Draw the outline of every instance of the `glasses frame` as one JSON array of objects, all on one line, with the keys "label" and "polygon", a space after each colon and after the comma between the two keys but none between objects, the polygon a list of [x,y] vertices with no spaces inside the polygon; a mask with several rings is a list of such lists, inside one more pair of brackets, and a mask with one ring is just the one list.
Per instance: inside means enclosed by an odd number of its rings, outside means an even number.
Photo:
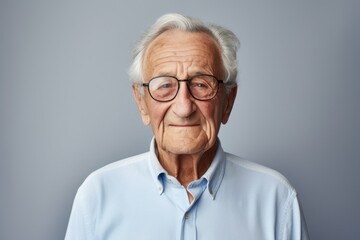
[{"label": "glasses frame", "polygon": [[[161,102],[169,102],[175,99],[178,94],[180,87],[180,82],[186,82],[186,85],[189,92],[192,97],[197,100],[202,101],[207,101],[213,99],[217,94],[219,89],[219,85],[222,84],[224,84],[224,81],[222,80],[217,79],[215,76],[207,74],[199,74],[201,75],[196,75],[191,77],[187,79],[179,79],[173,76],[157,76],[149,80],[149,82],[145,83],[142,84],[143,87],[147,87],[150,97],[156,101]],[[167,100],[159,100],[153,97],[150,90],[149,86],[151,81],[161,77],[169,77],[174,79],[177,80],[178,87],[177,88],[176,93],[171,99]],[[214,78],[217,82],[217,85],[216,90],[214,95],[209,98],[204,99],[200,99],[194,96],[190,89],[190,86],[191,80],[197,77],[201,77],[202,76],[206,76]]]}]

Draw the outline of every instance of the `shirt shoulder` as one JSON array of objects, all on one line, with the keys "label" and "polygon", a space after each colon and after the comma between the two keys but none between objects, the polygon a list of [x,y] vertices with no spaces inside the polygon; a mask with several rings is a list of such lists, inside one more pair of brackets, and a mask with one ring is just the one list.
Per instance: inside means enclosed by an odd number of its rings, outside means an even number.
[{"label": "shirt shoulder", "polygon": [[248,160],[237,156],[230,153],[226,153],[227,164],[227,168],[230,169],[233,174],[244,178],[246,177],[249,183],[255,183],[264,184],[267,186],[273,185],[278,187],[282,187],[286,189],[291,193],[296,195],[296,192],[294,188],[290,183],[286,177],[277,171],[268,167],[262,165]]},{"label": "shirt shoulder", "polygon": [[146,164],[148,157],[148,152],[122,159],[109,164],[102,167],[91,173],[88,178],[98,177],[99,176],[109,174],[113,172],[120,171],[130,168],[138,167],[139,165]]},{"label": "shirt shoulder", "polygon": [[111,189],[115,185],[125,187],[130,183],[137,180],[141,180],[142,176],[149,174],[148,167],[148,152],[116,161],[96,170],[89,175],[82,184],[78,190],[78,192],[93,192],[102,189],[102,191],[107,188]]}]

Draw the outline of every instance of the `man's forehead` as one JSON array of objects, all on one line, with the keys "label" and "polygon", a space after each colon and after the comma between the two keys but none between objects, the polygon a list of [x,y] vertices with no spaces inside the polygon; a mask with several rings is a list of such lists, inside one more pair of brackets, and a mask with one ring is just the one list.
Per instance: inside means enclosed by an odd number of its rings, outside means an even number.
[{"label": "man's forehead", "polygon": [[144,70],[151,71],[156,75],[166,74],[166,72],[172,72],[180,65],[186,66],[187,70],[196,73],[196,72],[203,73],[210,73],[209,70],[214,70],[215,66],[219,67],[221,60],[218,46],[215,41],[209,34],[201,32],[186,32],[179,30],[168,30],[157,37],[150,44],[146,52],[144,60]]},{"label": "man's forehead", "polygon": [[206,64],[197,63],[193,61],[191,63],[187,64],[186,63],[181,66],[182,65],[174,63],[172,64],[165,64],[162,66],[156,66],[158,67],[153,69],[153,75],[156,76],[174,76],[179,70],[180,69],[184,67],[185,64],[186,68],[187,69],[185,69],[189,76],[193,76],[203,74],[210,74],[213,72],[209,72],[208,65]]}]

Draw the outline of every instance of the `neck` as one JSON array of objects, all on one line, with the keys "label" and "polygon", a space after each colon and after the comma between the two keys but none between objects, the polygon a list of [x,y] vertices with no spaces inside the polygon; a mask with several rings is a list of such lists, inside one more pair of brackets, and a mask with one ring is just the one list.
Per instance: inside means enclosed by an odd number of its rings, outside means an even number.
[{"label": "neck", "polygon": [[156,147],[159,160],[161,164],[168,173],[173,176],[186,188],[188,184],[195,180],[199,179],[207,170],[211,164],[216,152],[218,144],[217,145],[217,141],[211,148],[204,152],[195,154],[186,154],[180,155],[171,153],[163,150]]}]

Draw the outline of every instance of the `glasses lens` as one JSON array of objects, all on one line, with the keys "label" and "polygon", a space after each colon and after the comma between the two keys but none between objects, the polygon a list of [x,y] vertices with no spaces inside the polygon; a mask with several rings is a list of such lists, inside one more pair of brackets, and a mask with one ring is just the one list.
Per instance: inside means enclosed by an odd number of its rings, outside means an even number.
[{"label": "glasses lens", "polygon": [[155,100],[162,101],[168,101],[175,97],[177,93],[178,85],[178,83],[176,79],[172,77],[159,77],[152,79],[149,83],[149,90],[150,94]]},{"label": "glasses lens", "polygon": [[205,100],[213,98],[216,94],[218,89],[218,81],[212,76],[203,75],[201,76],[197,76],[191,79],[189,83],[189,87],[192,95],[197,99],[201,100]]}]

